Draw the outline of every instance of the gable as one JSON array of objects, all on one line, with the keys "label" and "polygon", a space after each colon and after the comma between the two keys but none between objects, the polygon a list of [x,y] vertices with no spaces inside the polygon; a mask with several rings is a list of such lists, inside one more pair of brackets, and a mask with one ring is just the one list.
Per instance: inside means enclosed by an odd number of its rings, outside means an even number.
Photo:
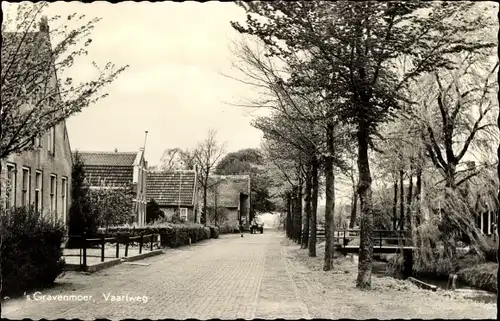
[{"label": "gable", "polygon": [[65,121],[62,122],[62,123],[64,130],[64,143],[62,144],[64,152],[65,155],[69,162],[70,162],[71,166],[73,165],[73,159],[72,155],[70,142],[69,139],[69,135],[67,130],[67,126]]},{"label": "gable", "polygon": [[217,186],[217,188],[209,189],[209,202],[212,204],[214,201],[214,196],[215,190],[217,193],[217,200],[218,206],[227,207],[238,207],[240,200],[240,194],[250,195],[250,177],[247,175],[210,175],[208,186]]}]

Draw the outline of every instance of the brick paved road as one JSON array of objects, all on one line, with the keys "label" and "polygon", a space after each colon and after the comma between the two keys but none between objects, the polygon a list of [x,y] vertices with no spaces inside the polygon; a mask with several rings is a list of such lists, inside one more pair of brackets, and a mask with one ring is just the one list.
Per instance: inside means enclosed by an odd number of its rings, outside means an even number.
[{"label": "brick paved road", "polygon": [[[496,312],[496,305],[448,298],[443,293],[420,290],[404,290],[385,286],[388,280],[373,278],[374,291],[361,291],[355,288],[356,268],[346,261],[336,266],[336,271],[322,272],[322,250],[318,247],[318,258],[309,258],[306,251],[286,240],[282,233],[267,231],[263,234],[247,235],[243,238],[238,235],[224,235],[218,240],[211,240],[174,250],[167,250],[166,254],[139,261],[151,265],[143,266],[122,264],[88,276],[72,272],[61,278],[57,287],[43,291],[44,295],[72,294],[93,296],[89,302],[62,301],[29,301],[23,298],[8,300],[2,306],[2,317],[17,319],[27,318],[36,319],[77,318],[87,320],[98,318],[118,319],[137,318],[212,319],[259,318],[268,319],[283,318],[288,319],[311,318],[350,318],[354,319],[377,318],[383,319],[402,318],[492,318]],[[104,295],[147,296],[147,303],[106,301]]]},{"label": "brick paved road", "polygon": [[[43,318],[75,318],[86,319],[105,318],[112,319],[135,318],[173,318],[177,319],[192,318],[204,319],[213,318],[227,319],[242,318],[309,318],[306,306],[298,299],[296,287],[280,245],[281,233],[267,231],[263,234],[247,235],[242,239],[237,235],[224,235],[218,240],[210,240],[187,247],[167,251],[166,254],[140,261],[152,264],[148,266],[128,265],[124,264],[90,275],[69,272],[60,280],[55,288],[42,291],[42,295],[92,295],[90,302],[62,301],[36,301],[23,298],[13,299],[4,302],[2,309],[2,316],[15,319],[26,318],[38,319]],[[147,303],[107,301],[104,296],[113,295],[147,296]]]}]

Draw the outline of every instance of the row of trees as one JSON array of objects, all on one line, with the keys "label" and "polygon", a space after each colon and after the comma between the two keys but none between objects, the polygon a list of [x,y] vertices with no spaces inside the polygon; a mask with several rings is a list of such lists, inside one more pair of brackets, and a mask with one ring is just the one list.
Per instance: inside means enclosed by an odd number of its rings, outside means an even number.
[{"label": "row of trees", "polygon": [[[262,96],[244,106],[270,109],[270,116],[256,118],[253,125],[264,133],[263,147],[267,157],[280,172],[286,187],[282,192],[288,214],[286,223],[289,236],[308,248],[311,256],[316,256],[316,234],[318,197],[324,185],[326,200],[325,216],[326,234],[324,270],[333,269],[334,236],[335,186],[339,177],[350,178],[353,188],[351,224],[355,221],[357,198],[360,205],[360,247],[357,286],[364,289],[371,286],[374,223],[384,224],[384,213],[388,212],[394,228],[408,229],[415,240],[432,248],[436,242],[442,242],[453,258],[458,241],[468,241],[479,253],[490,251],[475,227],[474,215],[482,212],[479,207],[495,209],[498,181],[490,179],[496,161],[486,156],[494,143],[498,143],[498,135],[491,127],[497,103],[495,96],[498,86],[494,79],[499,64],[495,54],[497,27],[491,14],[493,4],[433,2],[275,2],[237,2],[247,13],[246,23],[232,22],[234,29],[256,42],[242,41],[234,53],[239,60],[235,65],[243,75],[239,80],[261,90]],[[373,181],[380,183],[379,188],[389,194],[388,182],[393,184],[394,195],[393,208],[388,211],[374,195]],[[481,188],[472,188],[470,184],[478,180]],[[480,195],[480,202],[472,202]],[[356,159],[357,166],[350,160]]]}]

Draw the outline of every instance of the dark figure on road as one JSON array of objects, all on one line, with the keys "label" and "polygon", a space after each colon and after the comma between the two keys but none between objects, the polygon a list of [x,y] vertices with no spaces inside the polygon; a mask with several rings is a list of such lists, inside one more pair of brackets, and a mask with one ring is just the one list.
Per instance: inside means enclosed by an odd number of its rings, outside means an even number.
[{"label": "dark figure on road", "polygon": [[239,230],[242,238],[243,236],[244,238],[243,233],[243,225],[241,220],[240,219],[239,226]]}]

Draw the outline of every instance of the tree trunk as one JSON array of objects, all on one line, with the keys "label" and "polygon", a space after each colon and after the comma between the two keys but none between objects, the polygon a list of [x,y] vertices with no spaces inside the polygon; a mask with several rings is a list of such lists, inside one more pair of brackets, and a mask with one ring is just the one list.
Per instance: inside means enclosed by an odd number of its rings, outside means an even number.
[{"label": "tree trunk", "polygon": [[351,208],[351,212],[349,225],[349,229],[353,229],[355,225],[355,222],[357,214],[357,213],[358,193],[355,191],[354,190],[352,199],[353,199]]},{"label": "tree trunk", "polygon": [[417,204],[416,208],[417,212],[415,216],[416,220],[416,227],[418,227],[421,223],[423,221],[421,217],[422,213],[421,206],[422,208],[422,201],[421,197],[422,189],[422,172],[421,165],[417,167],[416,179],[416,183],[415,200]]},{"label": "tree trunk", "polygon": [[299,178],[299,185],[297,188],[297,241],[300,245],[301,244],[302,234],[302,228],[303,217],[302,213],[303,209],[303,202],[302,204],[303,192],[302,194],[303,184],[302,179]]},{"label": "tree trunk", "polygon": [[409,177],[409,187],[407,197],[407,213],[406,217],[407,223],[407,228],[410,234],[409,238],[412,238],[414,233],[413,234],[414,224],[414,218],[412,208],[413,185],[413,177],[412,168],[410,168]]},{"label": "tree trunk", "polygon": [[333,136],[333,124],[328,124],[327,133],[327,149],[328,155],[325,161],[326,187],[325,225],[325,248],[324,265],[323,270],[326,271],[333,269],[334,247],[334,240],[335,226],[334,222],[335,188],[334,176],[333,155],[334,151]]},{"label": "tree trunk", "polygon": [[296,195],[295,191],[295,187],[293,187],[292,190],[290,197],[290,202],[291,222],[291,238],[294,242],[296,239],[296,201],[295,199]]},{"label": "tree trunk", "polygon": [[399,224],[400,230],[404,230],[405,228],[405,223],[404,225],[405,219],[405,213],[404,209],[405,205],[404,204],[404,171],[400,169],[399,174],[400,194],[400,219]]},{"label": "tree trunk", "polygon": [[393,210],[393,226],[394,230],[397,230],[397,212],[398,194],[398,182],[396,179],[394,182],[394,191]]},{"label": "tree trunk", "polygon": [[311,189],[312,185],[311,178],[311,172],[309,169],[305,180],[304,202],[305,200],[305,216],[303,222],[303,226],[302,241],[301,248],[306,249],[304,248],[308,248],[310,224],[311,214]]},{"label": "tree trunk", "polygon": [[368,141],[369,137],[365,122],[360,122],[357,135],[358,141],[358,159],[359,185],[358,189],[361,206],[361,219],[360,242],[358,270],[358,274],[356,283],[356,287],[361,288],[371,288],[372,263],[373,255],[373,232],[374,224],[372,204],[372,194],[371,185],[372,181],[369,163],[368,152]]},{"label": "tree trunk", "polygon": [[319,165],[316,156],[313,156],[312,165],[312,198],[311,203],[312,207],[310,221],[310,237],[308,246],[309,252],[309,256],[316,257],[316,248],[317,216],[318,194],[319,184],[318,179],[318,175]]},{"label": "tree trunk", "polygon": [[293,200],[292,206],[293,212],[293,222],[294,220],[293,227],[293,241],[298,242],[299,219],[299,213],[297,197],[297,187],[295,187],[293,191],[293,196],[292,200]]},{"label": "tree trunk", "polygon": [[[205,183],[203,187],[203,206],[202,217],[201,217],[203,221],[202,224],[206,225],[207,215],[206,210],[207,212],[207,199],[208,179],[209,178],[205,179]],[[207,176],[208,178],[208,173]],[[240,219],[241,221],[241,218]]]},{"label": "tree trunk", "polygon": [[288,192],[286,195],[286,234],[288,238],[291,238],[292,224],[292,220],[291,201],[291,196]]}]

